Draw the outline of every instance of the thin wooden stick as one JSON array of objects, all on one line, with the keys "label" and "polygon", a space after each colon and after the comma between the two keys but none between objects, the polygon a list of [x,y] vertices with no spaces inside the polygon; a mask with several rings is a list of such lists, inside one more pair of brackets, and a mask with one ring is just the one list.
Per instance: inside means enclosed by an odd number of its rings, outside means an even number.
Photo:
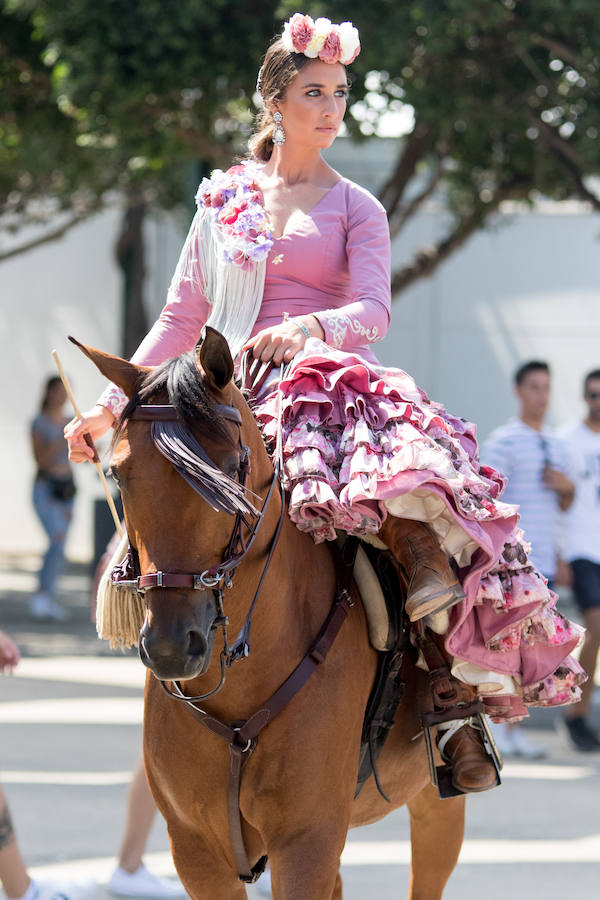
[{"label": "thin wooden stick", "polygon": [[[92,450],[94,455],[93,460],[100,478],[105,494],[108,505],[112,515],[117,532],[123,538],[123,529],[111,494],[105,477],[95,445],[91,436],[87,431],[83,436],[85,441]],[[82,414],[78,406],[73,393],[67,376],[63,368],[56,350],[52,350],[52,355],[56,364],[60,377],[69,399],[72,405],[77,419],[82,419]]]}]

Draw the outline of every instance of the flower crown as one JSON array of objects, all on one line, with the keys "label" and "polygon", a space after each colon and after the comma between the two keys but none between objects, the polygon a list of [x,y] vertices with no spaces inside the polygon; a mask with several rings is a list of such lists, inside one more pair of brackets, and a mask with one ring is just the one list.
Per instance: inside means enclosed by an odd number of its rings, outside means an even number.
[{"label": "flower crown", "polygon": [[290,52],[302,53],[311,58],[318,58],[327,63],[332,64],[339,62],[345,65],[351,64],[361,51],[358,30],[349,22],[344,22],[339,25],[332,24],[328,18],[320,17],[314,21],[310,16],[296,13],[285,24],[282,36],[282,41],[286,49]]}]

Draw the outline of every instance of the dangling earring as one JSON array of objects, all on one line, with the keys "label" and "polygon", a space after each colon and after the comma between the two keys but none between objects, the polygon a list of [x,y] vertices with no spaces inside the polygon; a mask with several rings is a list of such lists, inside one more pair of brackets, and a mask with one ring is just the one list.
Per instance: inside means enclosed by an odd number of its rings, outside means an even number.
[{"label": "dangling earring", "polygon": [[276,110],[273,114],[273,118],[275,125],[272,138],[273,142],[276,146],[281,147],[285,143],[286,139],[285,131],[281,123],[283,118],[280,111]]}]

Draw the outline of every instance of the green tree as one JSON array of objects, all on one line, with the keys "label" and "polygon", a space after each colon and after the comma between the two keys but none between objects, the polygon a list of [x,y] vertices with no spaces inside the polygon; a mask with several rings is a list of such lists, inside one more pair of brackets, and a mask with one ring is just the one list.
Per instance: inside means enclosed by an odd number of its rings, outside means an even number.
[{"label": "green tree", "polygon": [[0,14],[0,223],[11,230],[35,222],[50,224],[41,235],[0,254],[0,260],[58,236],[118,197],[126,199],[123,226],[115,251],[123,270],[126,296],[123,352],[131,353],[146,329],[142,291],[144,268],[142,226],[147,207],[170,209],[193,195],[202,167],[226,164],[251,128],[251,97],[260,57],[273,32],[275,3],[258,0],[176,0],[71,0],[65,5],[49,0],[4,0]]},{"label": "green tree", "polygon": [[[71,0],[67,5],[45,0],[4,0],[0,21],[0,221],[13,228],[33,219],[53,219],[57,234],[102,206],[115,190],[127,198],[128,211],[118,249],[134,289],[143,275],[141,224],[147,205],[168,209],[193,193],[191,164],[223,164],[244,144],[253,116],[251,95],[261,54],[279,23],[298,8],[294,0],[279,3],[218,0]],[[407,228],[432,193],[442,199],[448,211],[448,231],[436,246],[422,247],[393,273],[393,292],[398,294],[417,279],[429,275],[495,213],[505,199],[531,202],[540,194],[559,199],[579,197],[600,209],[593,179],[599,168],[597,141],[600,130],[600,20],[593,0],[343,0],[309,4],[308,13],[328,15],[334,22],[352,18],[361,32],[362,52],[352,67],[353,103],[346,123],[356,141],[377,133],[383,115],[412,108],[415,126],[398,140],[397,158],[380,194],[394,235]]]},{"label": "green tree", "polygon": [[[398,142],[398,153],[392,173],[380,193],[394,235],[407,226],[427,198],[437,191],[451,213],[447,232],[437,245],[421,248],[393,274],[392,289],[396,295],[419,278],[430,274],[488,220],[505,199],[531,202],[540,194],[560,200],[576,196],[600,210],[600,195],[594,191],[592,177],[600,171],[597,143],[600,129],[600,20],[595,0],[401,0],[368,0],[350,3],[330,0],[326,3],[309,4],[310,15],[326,15],[334,21],[352,17],[361,34],[362,52],[353,65],[354,110],[348,123],[355,138],[375,133],[383,115],[409,104],[414,110],[414,128]],[[283,0],[283,11],[293,13],[297,4]]]}]

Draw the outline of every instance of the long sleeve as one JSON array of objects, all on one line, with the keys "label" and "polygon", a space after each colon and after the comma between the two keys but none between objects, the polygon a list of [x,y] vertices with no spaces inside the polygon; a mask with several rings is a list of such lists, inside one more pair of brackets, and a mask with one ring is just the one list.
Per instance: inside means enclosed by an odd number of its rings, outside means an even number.
[{"label": "long sleeve", "polygon": [[338,349],[350,349],[380,340],[389,328],[391,299],[390,280],[390,244],[389,229],[385,210],[370,194],[360,189],[352,199],[348,213],[348,226],[346,250],[350,280],[351,296],[350,302],[342,307],[329,309],[315,314],[325,331],[325,342]]},{"label": "long sleeve", "polygon": [[[210,306],[203,294],[198,273],[197,231],[192,224],[168,292],[166,303],[158,318],[131,358],[132,362],[142,365],[156,366],[168,359],[192,349],[197,342],[210,311]],[[113,384],[109,384],[96,403],[108,408],[116,418],[126,405],[127,398],[121,389]]]}]

